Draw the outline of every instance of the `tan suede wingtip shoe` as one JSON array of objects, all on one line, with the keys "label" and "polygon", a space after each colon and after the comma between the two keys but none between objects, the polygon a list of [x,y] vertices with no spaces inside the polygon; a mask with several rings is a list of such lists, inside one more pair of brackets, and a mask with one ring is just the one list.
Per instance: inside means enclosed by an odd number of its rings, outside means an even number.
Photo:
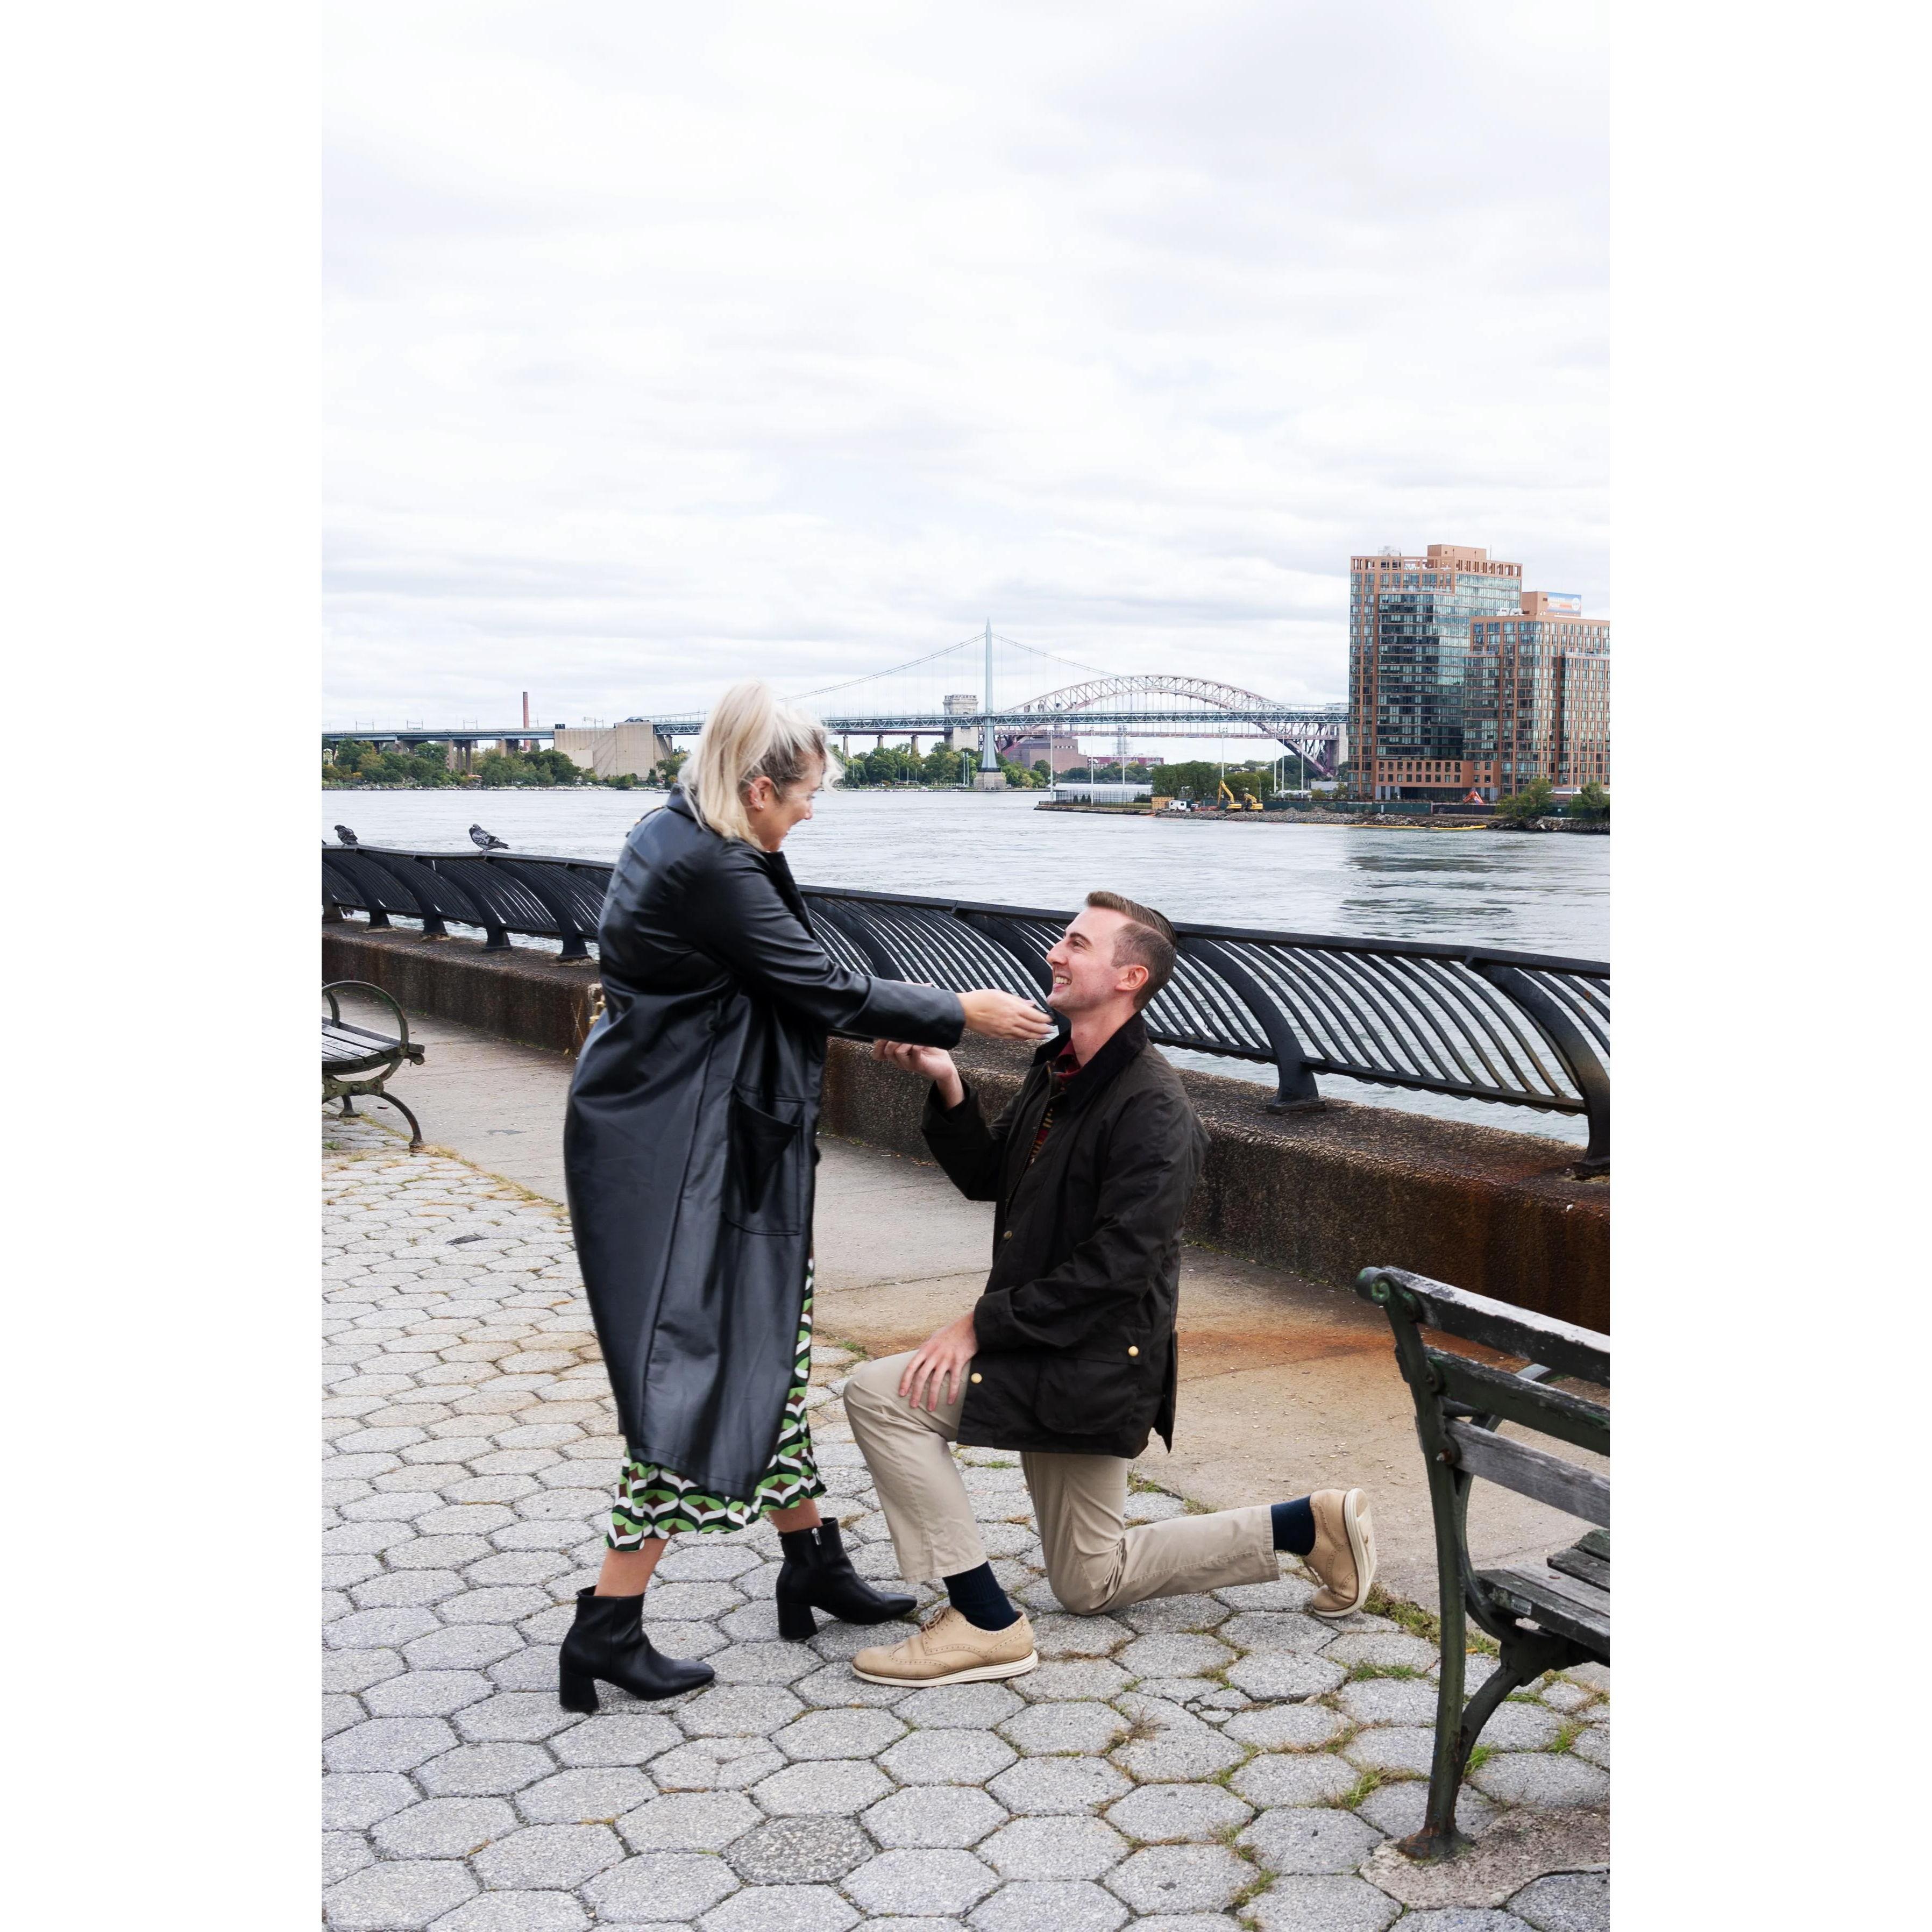
[{"label": "tan suede wingtip shoe", "polygon": [[867,1681],[885,1684],[937,1685],[1009,1678],[1030,1672],[1039,1663],[1030,1621],[1024,1612],[1007,1628],[992,1631],[976,1627],[950,1605],[905,1641],[892,1647],[872,1647],[858,1652],[851,1663],[856,1676]]},{"label": "tan suede wingtip shoe", "polygon": [[1308,1604],[1309,1611],[1318,1616],[1342,1616],[1361,1609],[1376,1575],[1376,1558],[1371,1511],[1360,1489],[1318,1490],[1309,1498],[1316,1528],[1313,1548],[1304,1561],[1324,1586]]}]

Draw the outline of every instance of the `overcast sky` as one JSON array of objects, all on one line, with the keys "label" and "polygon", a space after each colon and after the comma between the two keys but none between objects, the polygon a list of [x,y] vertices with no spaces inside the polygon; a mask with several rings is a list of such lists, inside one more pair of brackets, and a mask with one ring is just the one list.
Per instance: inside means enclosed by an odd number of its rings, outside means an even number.
[{"label": "overcast sky", "polygon": [[670,711],[754,673],[796,692],[936,650],[980,626],[1106,669],[1212,676],[1288,699],[1339,698],[1346,687],[1346,560],[1355,550],[1476,543],[1607,615],[1606,61],[1595,10],[1556,0],[1193,1],[644,7],[632,0],[526,4],[340,0],[326,10],[326,723],[509,719],[524,688],[544,722]]}]

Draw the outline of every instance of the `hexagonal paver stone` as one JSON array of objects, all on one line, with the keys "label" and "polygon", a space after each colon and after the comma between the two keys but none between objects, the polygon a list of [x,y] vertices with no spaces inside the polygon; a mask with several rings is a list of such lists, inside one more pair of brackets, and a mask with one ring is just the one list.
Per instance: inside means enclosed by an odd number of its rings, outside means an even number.
[{"label": "hexagonal paver stone", "polygon": [[401,1673],[406,1667],[401,1656],[394,1651],[380,1648],[373,1650],[325,1652],[321,1660],[321,1688],[326,1693],[360,1693],[376,1684]]},{"label": "hexagonal paver stone", "polygon": [[998,1876],[974,1854],[959,1850],[901,1850],[884,1852],[860,1867],[848,1878],[844,1888],[848,1897],[869,1916],[964,1914],[998,1886]]},{"label": "hexagonal paver stone", "polygon": [[824,1665],[790,1686],[794,1693],[817,1707],[894,1706],[910,1694],[905,1685],[879,1684],[854,1677],[848,1663],[838,1662]]},{"label": "hexagonal paver stone", "polygon": [[560,1707],[554,1690],[537,1691],[501,1691],[456,1712],[453,1722],[466,1742],[479,1743],[502,1742],[538,1742],[581,1721],[578,1715]]},{"label": "hexagonal paver stone", "polygon": [[1557,1714],[1538,1702],[1508,1699],[1498,1706],[1484,1726],[1479,1742],[1498,1750],[1545,1750],[1554,1744],[1563,1726]]},{"label": "hexagonal paver stone", "polygon": [[676,1722],[692,1737],[769,1736],[800,1715],[807,1707],[788,1690],[772,1687],[719,1684],[704,1690],[677,1712]]},{"label": "hexagonal paver stone", "polygon": [[1076,1702],[1034,1705],[1000,1725],[998,1734],[1029,1756],[1065,1753],[1094,1754],[1105,1751],[1130,1728],[1129,1720],[1108,1704]]},{"label": "hexagonal paver stone", "polygon": [[864,1813],[862,1821],[878,1844],[886,1849],[968,1849],[1007,1820],[1006,1810],[983,1791],[960,1785],[928,1785],[898,1792],[874,1804]]},{"label": "hexagonal paver stone", "polygon": [[1084,1816],[1022,1817],[1004,1826],[979,1847],[979,1854],[1006,1879],[1065,1880],[1098,1879],[1125,1858],[1132,1848],[1118,1832],[1100,1817]]},{"label": "hexagonal paver stone", "polygon": [[566,1888],[577,1886],[624,1858],[624,1850],[616,1835],[608,1826],[574,1824],[534,1826],[501,1839],[472,1858],[472,1869],[493,1888]]},{"label": "hexagonal paver stone", "polygon": [[555,1892],[498,1892],[484,1894],[436,1922],[433,1932],[580,1932],[592,1922],[581,1906],[568,1894]]},{"label": "hexagonal paver stone", "polygon": [[604,1824],[657,1796],[656,1786],[645,1773],[630,1766],[572,1768],[530,1786],[518,1795],[517,1809],[532,1824]]},{"label": "hexagonal paver stone", "polygon": [[416,1802],[417,1792],[407,1778],[394,1773],[358,1773],[326,1775],[322,1781],[322,1825],[326,1830],[363,1830]]},{"label": "hexagonal paver stone", "polygon": [[1264,1809],[1282,1806],[1305,1807],[1332,1802],[1348,1792],[1359,1780],[1357,1769],[1336,1755],[1322,1754],[1303,1756],[1268,1755],[1254,1758],[1234,1774],[1230,1782],[1232,1788],[1247,1802]]},{"label": "hexagonal paver stone", "polygon": [[1042,1659],[1096,1658],[1107,1656],[1121,1648],[1135,1634],[1126,1624],[1111,1616],[1078,1617],[1048,1612],[1034,1620],[1035,1648]]},{"label": "hexagonal paver stone", "polygon": [[1218,1784],[1172,1784],[1144,1785],[1114,1804],[1106,1814],[1108,1822],[1131,1838],[1145,1843],[1210,1840],[1246,1822],[1254,1815],[1250,1806]]},{"label": "hexagonal paver stone", "polygon": [[1273,1873],[1300,1874],[1354,1872],[1382,1839],[1374,1828],[1348,1812],[1324,1808],[1282,1808],[1267,1811],[1240,1834],[1235,1844],[1267,1870]]},{"label": "hexagonal paver stone", "polygon": [[1140,1782],[1162,1782],[1205,1780],[1242,1762],[1245,1749],[1177,1706],[1158,1700],[1130,1696],[1120,1700],[1120,1707],[1131,1714],[1144,1732],[1111,1754],[1114,1762]]},{"label": "hexagonal paver stone", "polygon": [[722,1615],[742,1604],[746,1600],[740,1591],[731,1585],[714,1582],[658,1584],[647,1592],[642,1614],[647,1623],[670,1619],[707,1620]]},{"label": "hexagonal paver stone", "polygon": [[1314,1876],[1280,1878],[1248,1908],[1258,1932],[1384,1932],[1401,1912],[1402,1908],[1390,1896],[1354,1876]]},{"label": "hexagonal paver stone", "polygon": [[1130,1916],[1126,1907],[1100,1886],[1088,1881],[1063,1882],[1022,1881],[1006,1883],[974,1911],[968,1922],[975,1932],[1114,1932]]},{"label": "hexagonal paver stone", "polygon": [[693,1741],[652,1760],[648,1769],[660,1791],[671,1792],[741,1789],[752,1786],[782,1768],[785,1761],[779,1752],[764,1738],[718,1738]]},{"label": "hexagonal paver stone", "polygon": [[[742,1891],[699,1921],[701,1932],[844,1932],[858,1922],[860,1914],[830,1886],[776,1886]],[[935,1928],[940,1922],[928,1919],[918,1922],[922,1928]]]},{"label": "hexagonal paver stone", "polygon": [[1150,1914],[1223,1911],[1255,1882],[1254,1868],[1223,1846],[1192,1844],[1150,1846],[1137,1852],[1105,1880],[1108,1888],[1138,1912]]},{"label": "hexagonal paver stone", "polygon": [[1108,1658],[1058,1660],[1044,1663],[1015,1683],[1015,1688],[1029,1701],[1106,1701],[1120,1694],[1130,1681],[1129,1673]]},{"label": "hexagonal paver stone", "polygon": [[1346,1683],[1336,1694],[1336,1703],[1347,1715],[1361,1725],[1432,1725],[1436,1717],[1438,1694],[1436,1684],[1432,1679],[1371,1678]]},{"label": "hexagonal paver stone", "polygon": [[775,1732],[772,1742],[793,1760],[874,1758],[906,1733],[907,1726],[894,1715],[880,1709],[826,1709],[811,1712]]},{"label": "hexagonal paver stone", "polygon": [[829,1884],[843,1878],[873,1855],[873,1844],[858,1825],[847,1818],[814,1815],[770,1820],[748,1830],[734,1841],[724,1855],[734,1872],[748,1883],[754,1885]]},{"label": "hexagonal paver stone", "polygon": [[509,1804],[498,1798],[442,1798],[423,1801],[380,1822],[372,1831],[372,1842],[384,1856],[392,1858],[464,1858],[518,1828],[518,1821]]},{"label": "hexagonal paver stone", "polygon": [[1505,1753],[1490,1760],[1472,1774],[1471,1780],[1485,1795],[1506,1804],[1524,1804],[1541,1808],[1594,1807],[1607,1803],[1610,1783],[1604,1771],[1570,1756],[1540,1753]]},{"label": "hexagonal paver stone", "polygon": [[613,1711],[592,1716],[553,1739],[550,1748],[566,1766],[641,1766],[682,1742],[682,1734],[667,1715],[633,1711]]},{"label": "hexagonal paver stone", "polygon": [[1224,1669],[1235,1660],[1235,1653],[1210,1635],[1176,1633],[1141,1636],[1116,1654],[1115,1661],[1131,1676],[1140,1678],[1188,1677]]},{"label": "hexagonal paver stone", "polygon": [[988,1789],[1009,1810],[1024,1816],[1090,1815],[1132,1788],[1130,1780],[1106,1760],[1091,1757],[1041,1757],[1022,1761],[992,1780]]},{"label": "hexagonal paver stone", "polygon": [[[775,1640],[736,1644],[724,1650],[714,1664],[719,1683],[785,1686],[824,1667],[818,1654],[806,1646]],[[676,1648],[668,1644],[659,1646],[668,1649]]]},{"label": "hexagonal paver stone", "polygon": [[1316,1585],[1298,1577],[1283,1576],[1270,1582],[1224,1587],[1211,1593],[1219,1600],[1236,1610],[1300,1610],[1316,1593]]},{"label": "hexagonal paver stone", "polygon": [[[1354,1808],[1356,1814],[1388,1838],[1406,1838],[1423,1828],[1426,1807],[1428,1789],[1426,1781],[1417,1780],[1382,1785]],[[1496,1807],[1466,1783],[1459,1794],[1455,1816],[1458,1827],[1471,1838],[1479,1835],[1496,1816]]]},{"label": "hexagonal paver stone", "polygon": [[463,1864],[450,1862],[380,1862],[369,1866],[331,1887],[325,1894],[326,1922],[346,1932],[417,1932],[478,1892],[478,1882]]},{"label": "hexagonal paver stone", "polygon": [[1426,1777],[1432,1768],[1434,1748],[1434,1730],[1417,1726],[1390,1726],[1369,1728],[1358,1732],[1345,1748],[1344,1755],[1359,1768]]},{"label": "hexagonal paver stone", "polygon": [[700,1916],[739,1888],[740,1882],[721,1858],[694,1853],[663,1852],[640,1855],[599,1874],[584,1888],[584,1895],[601,1923],[688,1922]]},{"label": "hexagonal paver stone", "polygon": [[1467,1907],[1454,1907],[1410,1912],[1403,1922],[1417,1932],[1526,1932],[1526,1922],[1508,1911]]},{"label": "hexagonal paver stone", "polygon": [[554,1760],[540,1746],[522,1742],[462,1746],[429,1762],[418,1768],[417,1777],[424,1790],[432,1796],[507,1795],[521,1790],[555,1770]]},{"label": "hexagonal paver stone", "polygon": [[1534,1881],[1508,1900],[1509,1911],[1539,1932],[1610,1932],[1610,1882],[1606,1873],[1579,1873],[1548,1876]]},{"label": "hexagonal paver stone", "polygon": [[1383,1667],[1406,1667],[1426,1672],[1438,1660],[1437,1647],[1416,1636],[1397,1631],[1347,1632],[1334,1638],[1322,1654],[1328,1659],[1350,1669],[1361,1664]]},{"label": "hexagonal paver stone", "polygon": [[800,1762],[776,1772],[754,1786],[751,1795],[765,1812],[773,1816],[855,1815],[892,1791],[891,1780],[876,1765],[860,1760],[833,1760]]},{"label": "hexagonal paver stone", "polygon": [[1234,1713],[1227,1721],[1223,1735],[1260,1749],[1271,1750],[1304,1750],[1322,1749],[1340,1735],[1346,1726],[1341,1716],[1326,1706],[1304,1702],[1268,1706]]},{"label": "hexagonal paver stone", "polygon": [[1017,1753],[1004,1739],[989,1732],[914,1732],[882,1755],[878,1763],[891,1777],[902,1784],[982,1784],[1015,1763]]},{"label": "hexagonal paver stone", "polygon": [[1310,1654],[1324,1648],[1334,1640],[1336,1633],[1330,1626],[1312,1617],[1288,1612],[1246,1611],[1232,1618],[1214,1633],[1219,1640],[1244,1652],[1286,1652]]},{"label": "hexagonal paver stone", "polygon": [[1024,1708],[1021,1698],[1004,1683],[989,1682],[937,1687],[916,1692],[896,1706],[897,1716],[916,1729],[988,1729]]},{"label": "hexagonal paver stone", "polygon": [[404,1646],[402,1654],[412,1670],[484,1668],[525,1647],[522,1639],[514,1632],[500,1626],[475,1624],[437,1629]]},{"label": "hexagonal paver stone", "polygon": [[325,1887],[336,1882],[373,1862],[374,1855],[360,1833],[326,1832],[321,1834],[321,1875]]},{"label": "hexagonal paver stone", "polygon": [[747,1797],[736,1791],[683,1792],[656,1796],[617,1819],[617,1830],[633,1852],[669,1851],[718,1852],[760,1822],[763,1815]]},{"label": "hexagonal paver stone", "polygon": [[1294,1701],[1328,1694],[1343,1682],[1346,1673],[1340,1665],[1324,1657],[1310,1657],[1292,1652],[1270,1651],[1250,1653],[1231,1666],[1225,1673],[1228,1684],[1258,1700]]},{"label": "hexagonal paver stone", "polygon": [[410,1772],[447,1750],[458,1741],[449,1725],[439,1717],[369,1719],[338,1734],[325,1743],[322,1756],[326,1768],[333,1772]]},{"label": "hexagonal paver stone", "polygon": [[490,1696],[493,1687],[489,1678],[477,1670],[410,1672],[374,1684],[362,1694],[364,1703],[373,1716],[448,1715]]},{"label": "hexagonal paver stone", "polygon": [[1227,1620],[1229,1609],[1212,1595],[1193,1594],[1150,1599],[1129,1606],[1118,1613],[1120,1620],[1140,1635],[1201,1631],[1213,1629]]},{"label": "hexagonal paver stone", "polygon": [[1606,1771],[1610,1765],[1610,1726],[1606,1724],[1587,1726],[1573,1742],[1570,1748],[1574,1755]]}]

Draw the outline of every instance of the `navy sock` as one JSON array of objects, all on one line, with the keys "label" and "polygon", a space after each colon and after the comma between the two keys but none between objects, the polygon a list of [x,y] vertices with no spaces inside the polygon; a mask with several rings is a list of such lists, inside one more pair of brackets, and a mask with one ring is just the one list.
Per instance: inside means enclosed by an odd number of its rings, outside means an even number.
[{"label": "navy sock", "polygon": [[1271,1506],[1274,1547],[1301,1557],[1312,1551],[1316,1538],[1316,1525],[1310,1499],[1305,1498],[1276,1504]]},{"label": "navy sock", "polygon": [[997,1582],[989,1563],[982,1563],[974,1569],[941,1579],[952,1606],[976,1628],[992,1630],[1006,1628],[1018,1619],[1020,1614]]}]

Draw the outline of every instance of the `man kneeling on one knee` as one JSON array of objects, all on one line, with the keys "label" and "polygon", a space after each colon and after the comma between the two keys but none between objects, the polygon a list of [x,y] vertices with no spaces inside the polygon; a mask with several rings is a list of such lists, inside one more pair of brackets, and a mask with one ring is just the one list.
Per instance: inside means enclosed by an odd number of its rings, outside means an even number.
[{"label": "man kneeling on one knee", "polygon": [[977,1304],[911,1352],[866,1364],[846,1384],[846,1412],[875,1482],[903,1577],[943,1580],[949,1606],[904,1643],[860,1652],[854,1668],[872,1682],[939,1684],[1019,1676],[1037,1663],[1030,1620],[1005,1594],[988,1562],[950,1442],[1019,1452],[1055,1597],[1072,1612],[1094,1614],[1152,1598],[1275,1580],[1282,1550],[1304,1557],[1322,1585],[1308,1609],[1333,1617],[1359,1609],[1374,1578],[1371,1514],[1359,1490],[1325,1490],[1300,1500],[1126,1526],[1129,1465],[1156,1430],[1172,1449],[1180,1224],[1207,1154],[1207,1137],[1171,1064],[1150,1046],[1141,1012],[1169,978],[1176,958],[1173,930],[1160,914],[1111,893],[1094,892],[1049,953],[1052,1004],[1071,1026],[1041,1048],[1021,1090],[991,1127],[945,1050],[880,1041],[874,1054],[932,1081],[922,1128],[933,1154],[964,1195],[995,1202],[992,1269]]}]

